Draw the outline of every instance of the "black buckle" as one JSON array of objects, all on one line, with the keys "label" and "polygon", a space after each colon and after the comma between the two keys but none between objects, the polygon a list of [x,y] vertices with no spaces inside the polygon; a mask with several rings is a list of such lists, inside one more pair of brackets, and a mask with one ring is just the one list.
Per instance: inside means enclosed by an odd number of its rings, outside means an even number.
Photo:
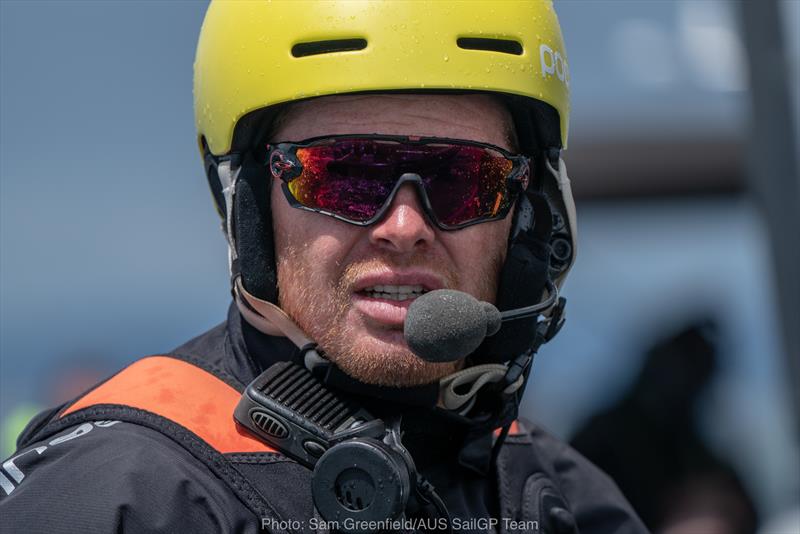
[{"label": "black buckle", "polygon": [[[533,358],[533,351],[529,350],[517,356],[508,366],[508,370],[503,378],[502,383],[501,391],[503,391],[509,386],[515,383],[525,372],[530,365]],[[516,390],[515,392],[511,394],[516,394]]]}]

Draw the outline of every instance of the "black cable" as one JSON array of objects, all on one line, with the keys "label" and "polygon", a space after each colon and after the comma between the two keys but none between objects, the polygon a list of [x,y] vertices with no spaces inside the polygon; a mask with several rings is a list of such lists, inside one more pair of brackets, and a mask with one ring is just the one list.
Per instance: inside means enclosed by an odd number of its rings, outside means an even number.
[{"label": "black cable", "polygon": [[509,424],[504,425],[492,448],[491,459],[490,465],[495,465],[500,450],[510,430],[511,423],[507,423]]},{"label": "black cable", "polygon": [[444,517],[446,520],[447,528],[445,532],[448,534],[451,534],[452,532],[451,518],[448,510],[446,506],[431,485],[431,491],[430,496],[441,517]]},{"label": "black cable", "polygon": [[447,527],[446,532],[450,534],[452,533],[451,517],[445,504],[436,491],[432,484],[420,476],[418,478],[416,490],[419,497],[423,502],[433,504],[439,516],[445,518]]}]

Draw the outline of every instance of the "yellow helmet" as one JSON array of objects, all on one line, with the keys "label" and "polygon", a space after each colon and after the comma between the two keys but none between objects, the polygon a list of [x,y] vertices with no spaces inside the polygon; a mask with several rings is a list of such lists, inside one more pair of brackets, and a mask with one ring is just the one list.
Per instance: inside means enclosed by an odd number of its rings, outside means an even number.
[{"label": "yellow helmet", "polygon": [[219,0],[211,2],[201,29],[194,68],[194,101],[197,131],[201,149],[217,156],[244,149],[254,141],[266,110],[276,105],[319,96],[361,92],[411,91],[489,92],[504,95],[521,135],[533,146],[561,148],[566,145],[569,113],[569,71],[560,28],[551,0],[514,1],[478,0],[446,1],[314,0],[237,1]]}]

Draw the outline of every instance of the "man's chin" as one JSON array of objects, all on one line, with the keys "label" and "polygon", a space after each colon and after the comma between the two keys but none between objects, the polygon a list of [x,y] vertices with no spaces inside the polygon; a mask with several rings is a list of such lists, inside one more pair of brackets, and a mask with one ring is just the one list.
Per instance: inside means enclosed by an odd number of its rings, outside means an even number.
[{"label": "man's chin", "polygon": [[340,351],[331,346],[326,352],[329,358],[343,371],[352,377],[364,383],[392,387],[406,387],[423,385],[438,382],[441,378],[458,370],[461,362],[435,363],[426,362],[415,355],[407,348],[402,331],[385,331],[380,339],[371,338],[354,343],[345,350]]}]

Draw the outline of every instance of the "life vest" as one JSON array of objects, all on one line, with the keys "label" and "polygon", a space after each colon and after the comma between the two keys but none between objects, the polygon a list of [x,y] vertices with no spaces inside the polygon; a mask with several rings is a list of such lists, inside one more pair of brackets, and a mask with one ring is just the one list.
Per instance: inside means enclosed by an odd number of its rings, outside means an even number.
[{"label": "life vest", "polygon": [[169,356],[151,356],[137,361],[84,395],[62,410],[58,417],[63,418],[89,407],[108,405],[116,405],[134,408],[160,416],[180,425],[204,441],[219,453],[278,452],[239,427],[232,416],[241,392],[212,373],[193,364]]},{"label": "life vest", "polygon": [[[298,487],[307,486],[308,503],[294,503],[291,512],[276,506],[272,499],[265,498],[270,492],[270,474],[265,472],[266,465],[259,465],[258,458],[266,455],[273,456],[281,453],[250,434],[234,420],[233,413],[242,393],[240,386],[222,372],[198,361],[189,361],[171,356],[149,356],[135,362],[60,409],[45,423],[25,434],[22,445],[45,439],[68,428],[89,421],[117,420],[140,425],[160,432],[179,444],[216,474],[263,523],[265,519],[272,525],[287,524],[287,513],[315,514],[311,497],[311,471],[297,464],[297,470],[294,474]],[[497,471],[501,516],[532,524],[555,508],[568,510],[563,498],[550,479],[542,474],[535,455],[530,454],[530,447],[504,446],[497,460]],[[515,421],[509,431],[509,443],[525,439],[525,430]],[[275,528],[269,531],[282,534],[291,532]]]}]

